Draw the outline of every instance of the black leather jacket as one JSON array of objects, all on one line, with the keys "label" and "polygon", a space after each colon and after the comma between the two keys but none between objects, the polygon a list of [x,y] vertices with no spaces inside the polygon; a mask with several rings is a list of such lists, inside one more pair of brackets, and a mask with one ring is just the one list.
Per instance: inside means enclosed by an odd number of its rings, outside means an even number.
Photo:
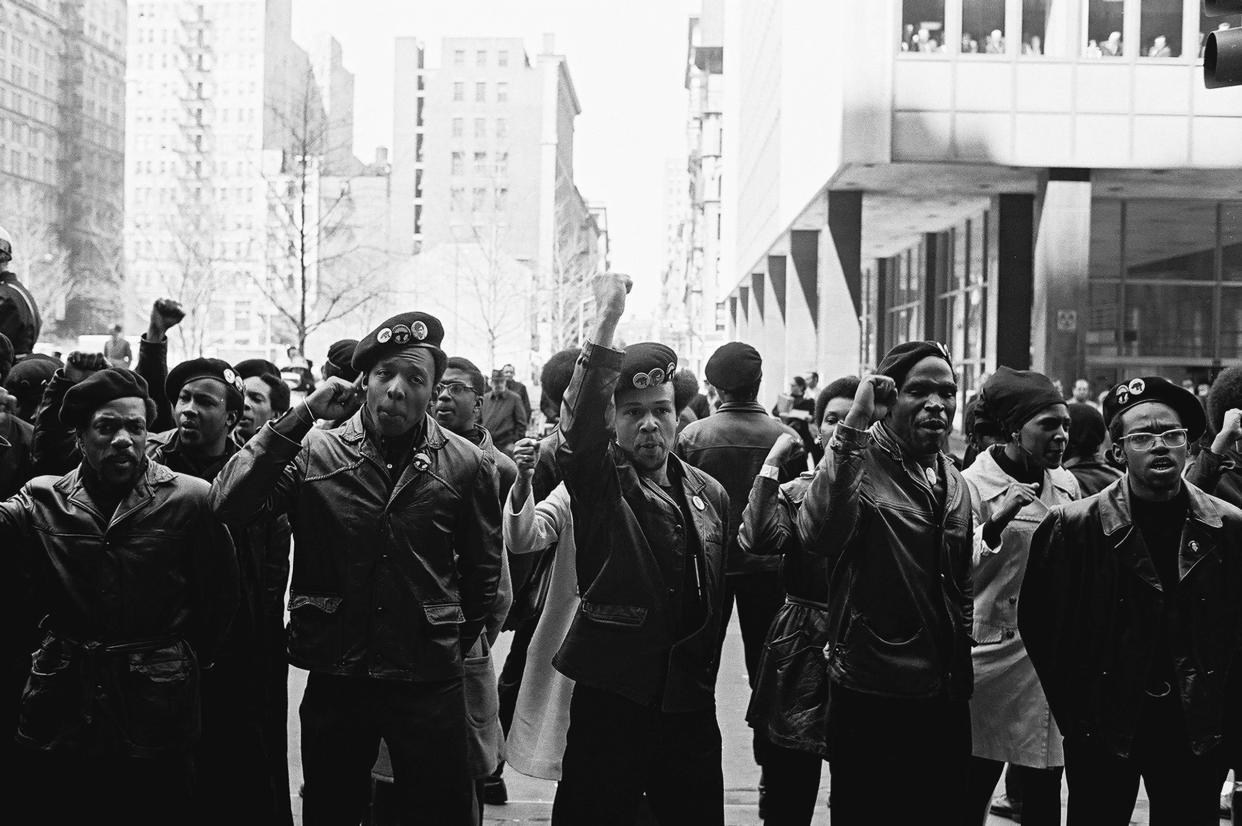
[{"label": "black leather jacket", "polygon": [[1099,739],[1108,750],[1123,757],[1130,754],[1142,713],[1162,615],[1166,615],[1169,641],[1191,748],[1200,755],[1228,738],[1237,758],[1242,682],[1242,511],[1186,483],[1190,506],[1181,538],[1179,584],[1171,600],[1164,594],[1156,567],[1132,519],[1128,477],[1124,477],[1096,496],[1053,509],[1035,533],[1019,600],[1018,627],[1063,734]]},{"label": "black leather jacket", "polygon": [[827,557],[830,587],[831,641],[826,650],[832,679],[850,690],[896,698],[969,698],[974,685],[970,649],[973,614],[971,501],[960,473],[947,455],[937,455],[938,475],[945,480],[944,508],[939,514],[932,489],[917,462],[903,455],[900,445],[882,422],[863,432],[839,425],[798,514],[798,531],[805,550]]},{"label": "black leather jacket", "polygon": [[[731,508],[729,516],[730,533],[728,538],[726,570],[728,574],[749,573],[776,570],[780,557],[748,554],[738,545],[738,532],[751,487],[770,449],[782,433],[798,434],[765,411],[758,402],[725,402],[709,418],[689,423],[677,439],[677,455],[684,461],[708,473],[722,485],[730,498]],[[806,458],[802,455],[781,471],[780,481],[785,482],[795,478],[806,466]]]},{"label": "black leather jacket", "polygon": [[414,681],[439,681],[462,676],[462,654],[478,637],[491,610],[501,576],[500,510],[491,464],[478,448],[426,418],[424,432],[401,476],[393,482],[380,451],[364,427],[362,410],[339,429],[315,429],[296,407],[275,422],[265,425],[227,464],[212,485],[211,502],[217,514],[231,525],[248,523],[266,513],[286,512],[295,536],[290,600],[289,651],[291,664],[315,672]]},{"label": "black leather jacket", "polygon": [[825,557],[804,552],[797,535],[796,514],[801,507],[815,473],[803,472],[794,480],[781,485],[777,480],[762,476],[756,476],[744,512],[739,537],[740,546],[747,553],[774,557],[779,560],[782,583],[787,596],[800,600],[826,606],[828,598],[828,572]]},{"label": "black leather jacket", "polygon": [[238,572],[229,535],[207,508],[208,484],[148,461],[143,475],[109,519],[98,513],[76,469],[63,477],[39,476],[0,506],[0,538],[9,554],[12,587],[28,590],[45,634],[34,656],[22,701],[18,740],[41,750],[82,749],[145,757],[188,750],[199,734],[199,667],[213,662],[238,604]]},{"label": "black leather jacket", "polygon": [[[715,662],[718,650],[724,575],[723,545],[728,529],[729,498],[717,481],[670,454],[668,458],[669,484],[680,486],[692,520],[687,527],[681,507],[655,483],[640,475],[612,440],[607,419],[624,353],[587,342],[565,397],[561,429],[564,439],[557,456],[571,500],[577,553],[576,563],[581,605],[563,644],[553,661],[556,668],[571,679],[673,712],[709,709],[714,706]],[[679,628],[677,605],[686,598],[698,598],[704,617],[699,627]],[[688,548],[701,564],[698,595],[686,594]]]}]

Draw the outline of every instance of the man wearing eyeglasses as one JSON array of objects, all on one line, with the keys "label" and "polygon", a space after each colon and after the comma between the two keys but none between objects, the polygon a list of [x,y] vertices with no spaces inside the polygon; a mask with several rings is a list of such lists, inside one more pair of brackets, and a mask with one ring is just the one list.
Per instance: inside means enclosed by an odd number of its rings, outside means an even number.
[{"label": "man wearing eyeglasses", "polygon": [[1019,628],[1065,739],[1069,796],[1068,823],[1127,823],[1132,812],[1141,776],[1151,802],[1151,823],[1216,824],[1219,791],[1228,769],[1239,762],[1242,683],[1242,510],[1205,493],[1182,478],[1190,442],[1200,437],[1207,425],[1201,405],[1189,392],[1160,377],[1143,377],[1116,386],[1105,399],[1104,410],[1113,440],[1113,458],[1126,468],[1125,476],[1095,496],[1053,510],[1035,534],[1019,602]]}]

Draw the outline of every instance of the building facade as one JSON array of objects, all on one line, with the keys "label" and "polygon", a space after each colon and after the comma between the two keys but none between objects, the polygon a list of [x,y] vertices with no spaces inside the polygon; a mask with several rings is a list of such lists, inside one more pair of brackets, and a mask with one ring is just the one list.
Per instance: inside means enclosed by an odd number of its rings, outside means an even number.
[{"label": "building facade", "polygon": [[772,394],[793,374],[816,368],[826,379],[871,368],[891,345],[910,339],[936,338],[947,342],[960,371],[963,399],[999,364],[1042,370],[1068,387],[1081,376],[1099,393],[1122,376],[1149,373],[1202,383],[1220,366],[1242,363],[1242,292],[1235,294],[1242,253],[1242,89],[1204,90],[1199,46],[1208,30],[1242,21],[1204,18],[1195,0],[887,0],[859,5],[790,0],[754,4],[732,1],[725,8],[726,121],[738,123],[724,146],[736,182],[725,193],[725,286],[721,293],[731,331],[774,356],[783,376],[767,370]]},{"label": "building facade", "polygon": [[[531,375],[551,352],[578,343],[591,308],[590,278],[606,261],[606,246],[595,208],[578,192],[573,175],[574,121],[581,109],[566,61],[547,35],[542,52],[531,61],[520,38],[447,38],[442,41],[440,67],[428,69],[422,42],[412,38],[397,39],[393,174],[398,238],[410,240],[420,259],[412,264],[413,277],[424,289],[426,307],[443,300],[448,328],[485,330],[477,357],[487,362],[513,362],[522,375]],[[451,302],[440,287],[447,282],[455,284]]]},{"label": "building facade", "polygon": [[0,0],[0,222],[14,234],[15,268],[30,287],[44,312],[46,337],[104,332],[118,317],[124,268],[122,253],[126,45],[125,0]]}]

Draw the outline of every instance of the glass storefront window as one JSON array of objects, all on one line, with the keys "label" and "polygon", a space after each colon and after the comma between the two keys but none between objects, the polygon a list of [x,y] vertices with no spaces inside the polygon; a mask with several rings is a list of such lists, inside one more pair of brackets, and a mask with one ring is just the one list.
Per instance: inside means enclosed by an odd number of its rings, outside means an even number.
[{"label": "glass storefront window", "polygon": [[1021,54],[1026,55],[1044,55],[1068,57],[1078,53],[1076,41],[1079,24],[1080,0],[1022,0],[1022,43]]},{"label": "glass storefront window", "polygon": [[1178,58],[1182,52],[1181,34],[1183,4],[1182,0],[1143,0],[1141,4],[1140,29],[1140,56],[1152,58]]},{"label": "glass storefront window", "polygon": [[1222,359],[1242,359],[1242,286],[1229,286],[1222,287],[1221,304],[1219,346],[1218,357]]},{"label": "glass storefront window", "polygon": [[960,52],[964,54],[984,54],[1003,55],[1006,51],[1005,14],[1005,0],[964,0],[962,11],[962,30]]},{"label": "glass storefront window", "polygon": [[1045,53],[1045,44],[1047,44],[1052,0],[1023,0],[1022,13],[1022,47],[1021,51],[1023,55],[1041,55]]},{"label": "glass storefront window", "polygon": [[1125,327],[1123,331],[1123,355],[1138,357],[1210,358],[1214,355],[1213,286],[1187,286],[1183,284],[1128,282],[1125,286]]},{"label": "glass storefront window", "polygon": [[945,25],[944,0],[903,0],[902,13],[901,50],[905,52],[935,53],[944,51],[944,37]]},{"label": "glass storefront window", "polygon": [[1117,337],[1120,319],[1120,283],[1113,281],[1096,281],[1089,284],[1088,293],[1089,299],[1086,338],[1087,356],[1119,356]]},{"label": "glass storefront window", "polygon": [[1123,36],[1124,0],[1088,0],[1086,7],[1086,39],[1084,47],[1084,56],[1088,58],[1106,58],[1121,57],[1124,51]]},{"label": "glass storefront window", "polygon": [[1091,203],[1091,217],[1089,267],[1089,278],[1120,278],[1122,257],[1121,202],[1114,200],[1098,200]]},{"label": "glass storefront window", "polygon": [[1178,201],[1172,210],[1168,201],[1126,201],[1125,212],[1125,256],[1126,276],[1127,280],[1160,280],[1167,279],[1213,281],[1216,234],[1216,203],[1209,201]]},{"label": "glass storefront window", "polygon": [[1225,202],[1220,205],[1220,216],[1222,259],[1222,277],[1224,281],[1242,282],[1242,202]]}]

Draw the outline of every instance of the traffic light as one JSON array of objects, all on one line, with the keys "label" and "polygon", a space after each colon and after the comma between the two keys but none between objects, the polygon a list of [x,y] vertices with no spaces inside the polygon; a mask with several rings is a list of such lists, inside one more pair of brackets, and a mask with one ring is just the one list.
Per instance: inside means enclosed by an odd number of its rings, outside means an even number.
[{"label": "traffic light", "polygon": [[[1208,33],[1204,48],[1204,82],[1206,88],[1211,89],[1242,85],[1242,28],[1225,28]],[[1210,16],[1221,16],[1242,13],[1242,0],[1204,0],[1204,12]]]}]

